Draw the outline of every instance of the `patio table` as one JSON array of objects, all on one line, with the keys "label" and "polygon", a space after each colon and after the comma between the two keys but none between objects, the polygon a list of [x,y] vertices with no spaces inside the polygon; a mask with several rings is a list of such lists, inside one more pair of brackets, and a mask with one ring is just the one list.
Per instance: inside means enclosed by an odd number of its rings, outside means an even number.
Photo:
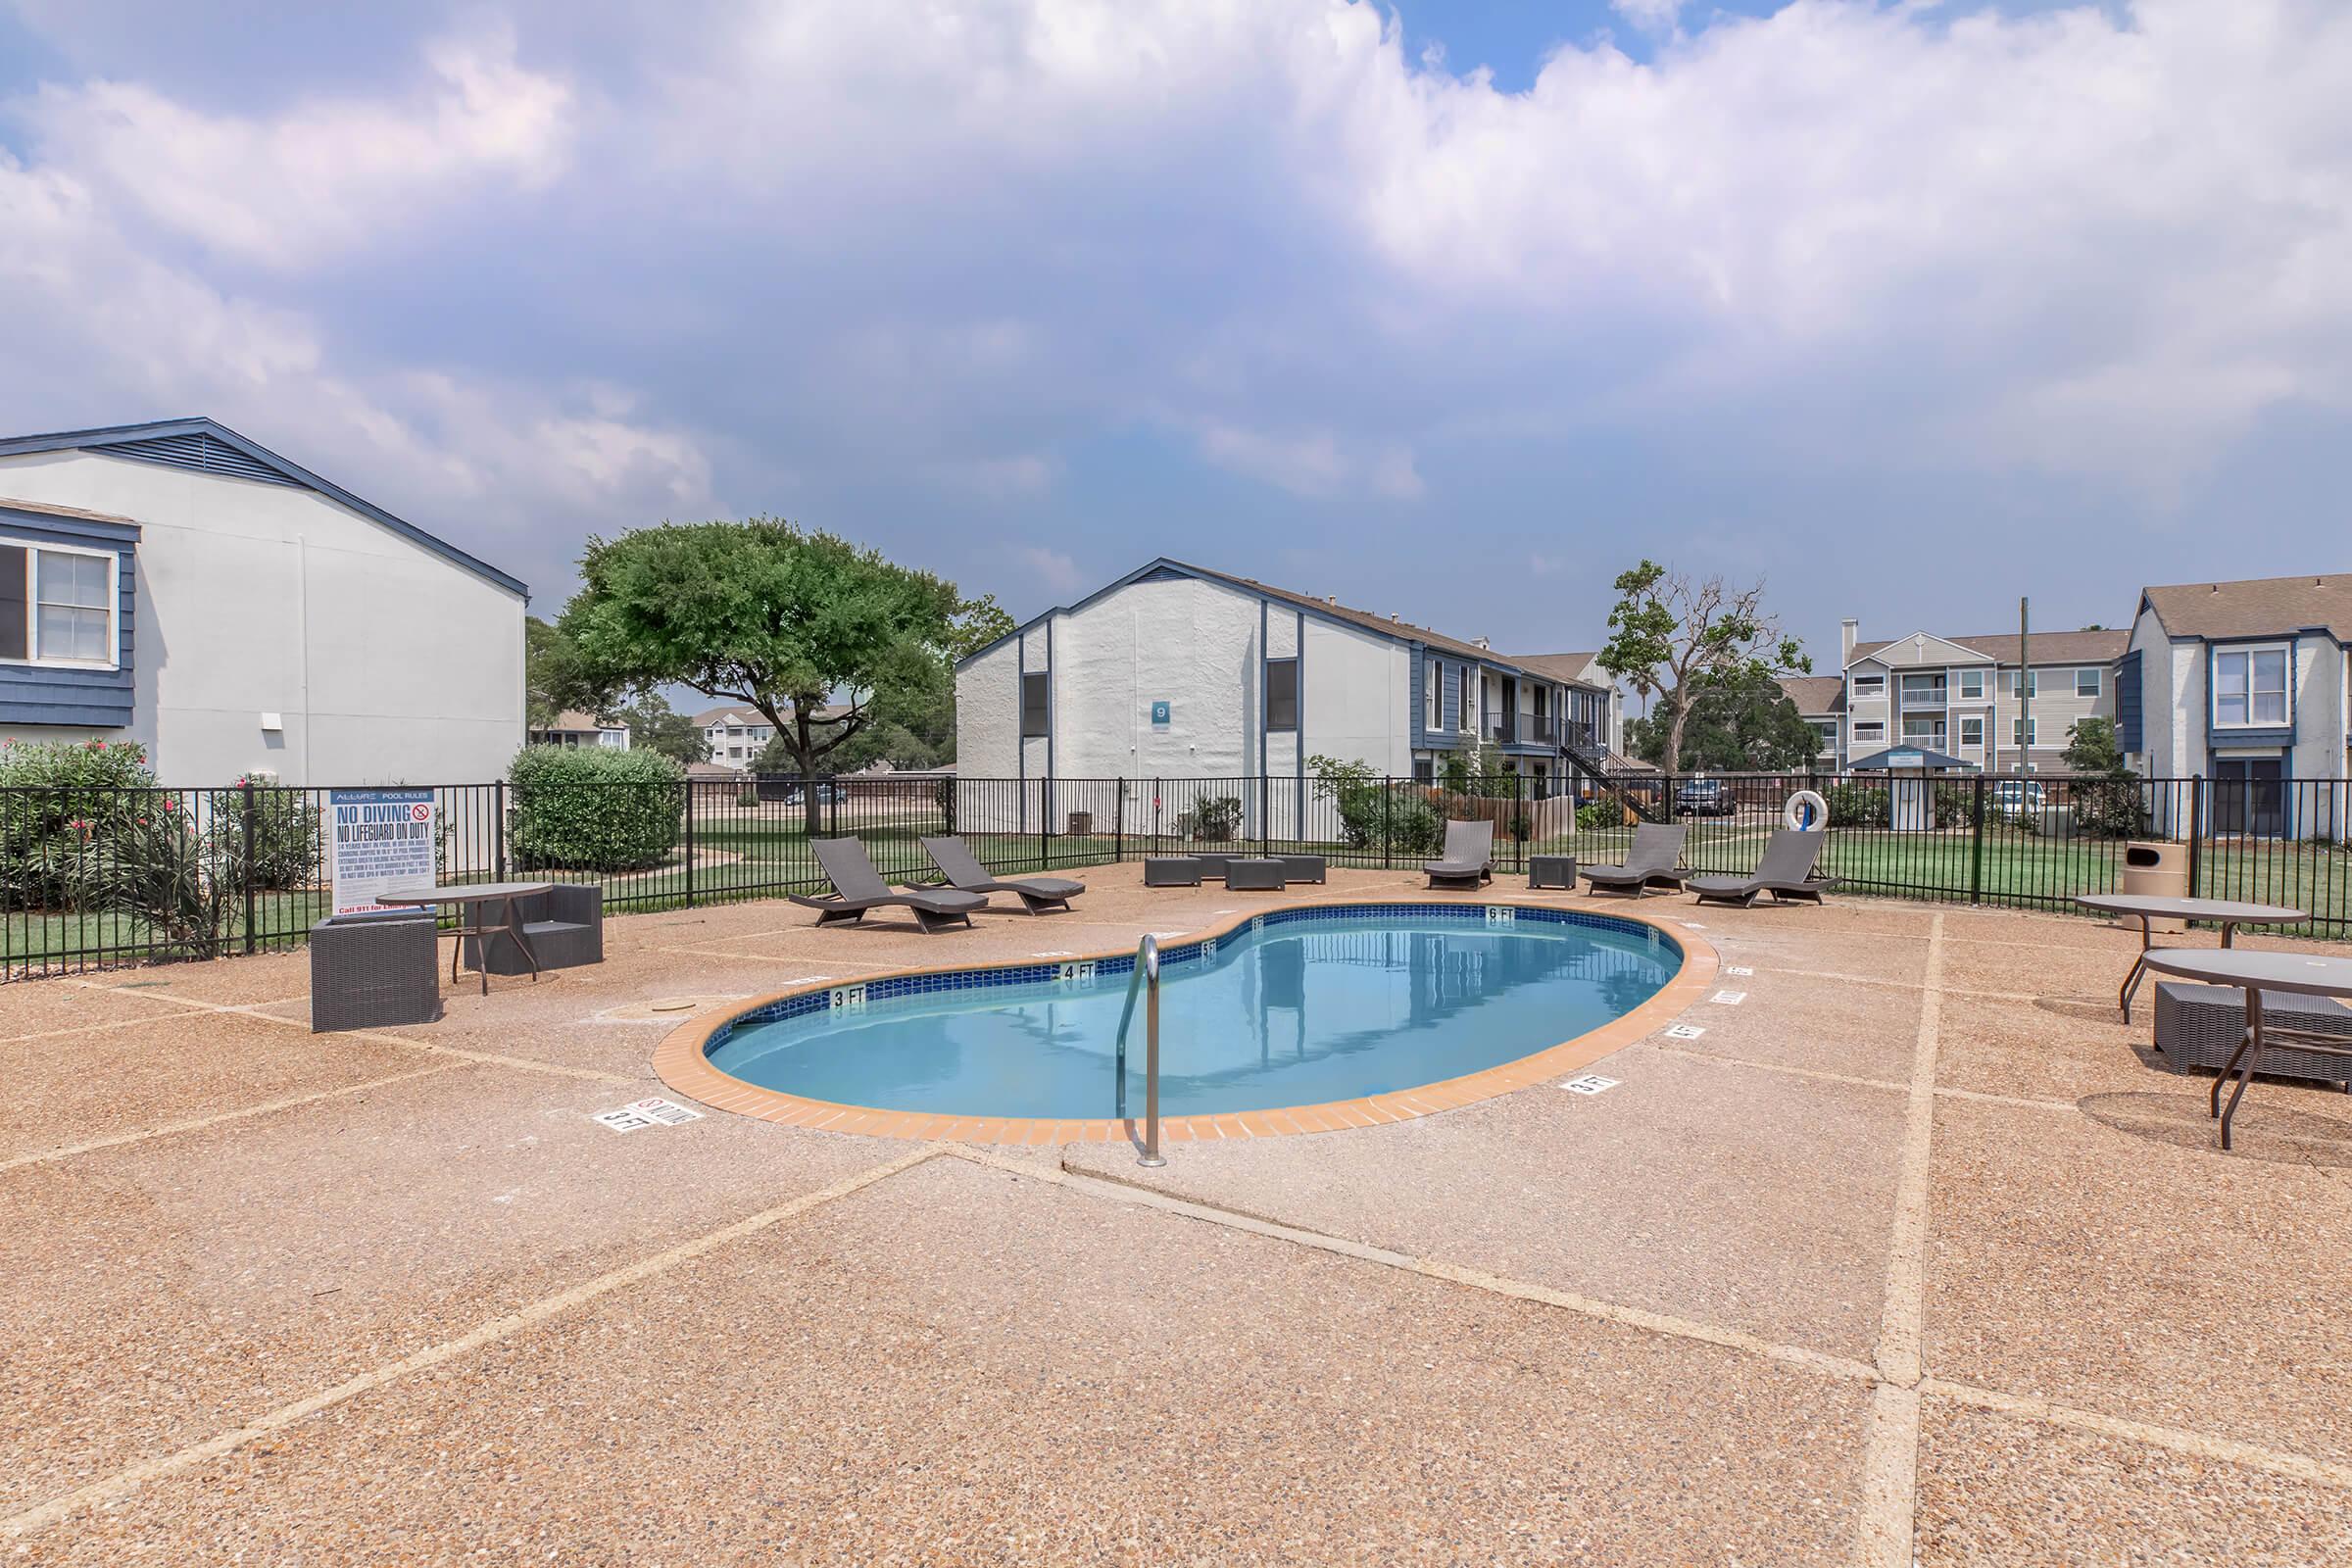
[{"label": "patio table", "polygon": [[2237,925],[2289,924],[2308,919],[2307,912],[2287,906],[2190,897],[2117,894],[2080,896],[2074,901],[2082,907],[2139,920],[2142,938],[2142,950],[2118,994],[2124,1022],[2131,1022],[2131,1004],[2145,974],[2152,946],[2152,919],[2173,918],[2220,923],[2222,929],[2221,948],[2230,950]]},{"label": "patio table", "polygon": [[[428,906],[453,906],[459,909],[461,922],[447,933],[458,938],[453,954],[452,980],[457,980],[466,938],[477,938],[477,966],[483,995],[487,996],[489,939],[502,935],[513,941],[530,967],[533,983],[539,976],[539,965],[514,912],[515,900],[552,891],[554,884],[547,882],[507,882],[435,886],[377,894],[376,901],[380,905]],[[487,906],[500,905],[498,923],[487,922]]]},{"label": "patio table", "polygon": [[[2205,950],[2156,949],[2143,954],[2144,965],[2159,972],[2219,985],[2243,988],[2247,1022],[2243,1038],[2215,1080],[2210,1096],[2210,1113],[2221,1121],[2220,1148],[2230,1149],[2232,1118],[2269,1042],[2276,1040],[2316,1054],[2352,1058],[2352,1044],[2341,1038],[2265,1021],[2263,998],[2264,991],[2352,1000],[2352,959],[2296,953]],[[2238,1079],[2226,1110],[2221,1103],[2221,1092],[2234,1070]]]}]

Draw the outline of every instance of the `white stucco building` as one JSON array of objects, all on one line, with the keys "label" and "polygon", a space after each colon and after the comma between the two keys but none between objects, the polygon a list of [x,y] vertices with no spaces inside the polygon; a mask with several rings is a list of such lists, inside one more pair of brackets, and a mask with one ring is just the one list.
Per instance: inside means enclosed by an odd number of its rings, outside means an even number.
[{"label": "white stucco building", "polygon": [[498,779],[524,737],[523,646],[526,586],[502,571],[209,419],[195,418],[0,440],[0,734],[25,740],[131,739],[142,743],[164,783],[221,786],[252,772],[303,785],[461,784]]},{"label": "white stucco building", "polygon": [[[1581,678],[1591,656],[1540,656],[1551,665],[1541,671],[1486,646],[1318,598],[1162,558],[1065,607],[1048,611],[956,665],[957,773],[967,780],[1014,780],[998,815],[1064,830],[1066,812],[1109,810],[1102,790],[1081,782],[1126,780],[1138,823],[1177,808],[1169,794],[1148,788],[1153,779],[1183,781],[1183,798],[1215,796],[1211,781],[1270,778],[1286,784],[1235,790],[1253,823],[1262,808],[1273,833],[1300,819],[1308,795],[1304,761],[1315,755],[1363,763],[1388,777],[1435,779],[1447,757],[1491,748],[1500,766],[1519,774],[1531,799],[1562,795],[1569,786],[1563,736],[1588,715],[1603,733],[1590,737],[1603,747],[1616,743],[1613,692],[1576,693],[1566,667]],[[978,810],[990,792],[967,790],[965,810]]]},{"label": "white stucco building", "polygon": [[606,722],[593,714],[574,710],[566,710],[557,714],[547,726],[530,730],[529,740],[532,745],[550,745],[577,748],[596,748],[625,751],[631,749],[632,737],[626,724]]}]

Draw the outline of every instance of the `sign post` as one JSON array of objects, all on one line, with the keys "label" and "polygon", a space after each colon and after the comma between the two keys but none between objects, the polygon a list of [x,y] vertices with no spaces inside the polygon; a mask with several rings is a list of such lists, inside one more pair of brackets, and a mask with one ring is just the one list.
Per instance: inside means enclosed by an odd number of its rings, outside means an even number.
[{"label": "sign post", "polygon": [[435,882],[437,835],[434,792],[430,788],[329,790],[326,808],[334,916],[366,913],[388,907],[377,903],[377,895],[392,889],[430,886]]}]

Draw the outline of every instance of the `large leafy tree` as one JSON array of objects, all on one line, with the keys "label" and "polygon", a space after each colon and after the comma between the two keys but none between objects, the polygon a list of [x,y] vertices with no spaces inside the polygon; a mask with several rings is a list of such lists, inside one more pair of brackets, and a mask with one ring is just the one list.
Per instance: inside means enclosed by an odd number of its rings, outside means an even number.
[{"label": "large leafy tree", "polygon": [[1657,705],[1651,717],[1665,726],[1659,749],[1662,756],[1680,758],[1690,710],[1703,686],[1738,676],[1765,677],[1812,669],[1810,661],[1763,608],[1763,583],[1735,588],[1719,577],[1695,579],[1645,559],[1614,580],[1619,599],[1608,614],[1611,636],[1594,662]]},{"label": "large leafy tree", "polygon": [[646,692],[620,710],[619,716],[629,727],[632,749],[654,751],[686,766],[709,760],[710,752],[709,738],[690,716],[676,712],[660,692]]},{"label": "large leafy tree", "polygon": [[2070,727],[2068,744],[2062,754],[2062,761],[2075,774],[2089,777],[2122,778],[2131,774],[2114,720],[2103,716],[2091,715],[2077,721]]},{"label": "large leafy tree", "polygon": [[559,627],[536,616],[525,616],[525,692],[527,728],[545,730],[566,710],[581,710],[602,718],[612,713],[616,695],[614,687],[598,683],[588,672],[577,645]]},{"label": "large leafy tree", "polygon": [[[745,522],[669,523],[590,542],[580,564],[584,585],[560,621],[595,676],[621,685],[684,684],[714,698],[750,705],[773,725],[795,771],[811,776],[830,770],[832,754],[874,722],[877,693],[914,657],[945,658],[963,606],[953,585],[932,574],[901,566],[830,533],[761,516]],[[805,795],[807,825],[813,833],[821,820],[815,793]]]},{"label": "large leafy tree", "polygon": [[1663,713],[1635,720],[1628,725],[1629,743],[1639,757],[1672,770],[1780,771],[1810,767],[1819,750],[1819,737],[1773,676],[1744,666],[1726,675],[1700,676],[1696,681],[1678,755],[1669,762],[1667,728]]}]

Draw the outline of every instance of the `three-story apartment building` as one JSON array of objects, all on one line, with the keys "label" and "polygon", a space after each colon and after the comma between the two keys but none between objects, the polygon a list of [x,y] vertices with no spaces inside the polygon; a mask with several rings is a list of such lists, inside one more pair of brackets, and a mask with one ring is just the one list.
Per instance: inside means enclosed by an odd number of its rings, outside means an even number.
[{"label": "three-story apartment building", "polygon": [[706,735],[710,761],[740,772],[751,768],[767,743],[774,738],[774,726],[754,708],[742,706],[710,709],[695,715],[694,724]]},{"label": "three-story apartment building", "polygon": [[[1860,641],[1855,619],[1841,625],[1842,691],[1837,693],[1840,769],[1893,748],[1934,751],[1987,772],[2063,773],[2062,756],[2076,722],[2087,716],[2115,717],[2114,665],[2131,639],[2128,632],[2096,628],[2033,634],[2023,640],[2015,633],[1949,637],[1921,632],[1889,641]],[[1830,709],[1808,718],[1832,716]]]}]

